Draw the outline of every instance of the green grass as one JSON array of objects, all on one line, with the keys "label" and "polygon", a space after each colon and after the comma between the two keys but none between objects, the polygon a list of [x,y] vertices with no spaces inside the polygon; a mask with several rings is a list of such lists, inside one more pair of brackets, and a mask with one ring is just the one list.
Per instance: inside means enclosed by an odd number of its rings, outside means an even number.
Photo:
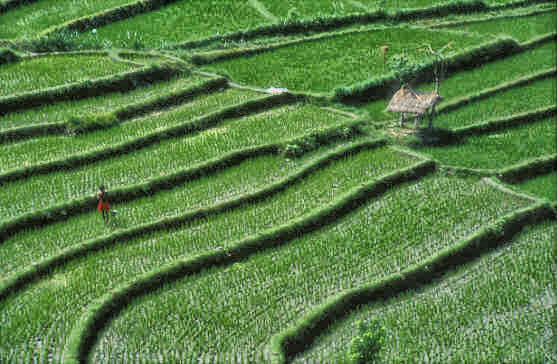
[{"label": "green grass", "polygon": [[478,38],[465,35],[456,35],[444,32],[405,27],[398,27],[388,29],[377,29],[333,36],[329,38],[301,43],[252,56],[222,61],[207,68],[229,76],[236,81],[265,88],[272,87],[285,87],[292,90],[320,92],[329,92],[338,87],[351,85],[390,71],[388,64],[384,61],[379,47],[389,45],[388,54],[393,55],[405,51],[423,61],[427,59],[426,54],[420,50],[424,43],[430,43],[436,49],[454,40],[453,49],[471,46],[480,43]]},{"label": "green grass", "polygon": [[[155,269],[180,257],[192,256],[232,244],[242,238],[262,231],[272,226],[284,223],[328,202],[337,198],[352,188],[379,175],[413,162],[412,158],[403,158],[397,153],[385,149],[364,151],[338,160],[306,177],[277,195],[223,214],[209,216],[180,226],[178,230],[154,233],[125,241],[81,259],[69,262],[64,266],[56,269],[45,279],[31,286],[20,294],[12,296],[0,302],[0,347],[7,347],[22,357],[36,349],[26,343],[45,329],[49,342],[42,349],[44,355],[55,352],[63,346],[71,328],[91,300],[105,293],[120,282],[125,282],[147,271]],[[145,201],[142,208],[150,209],[149,201]],[[50,336],[49,332],[55,332],[55,336]]]},{"label": "green grass", "polygon": [[505,118],[510,117],[515,114],[523,113],[532,110],[557,105],[555,86],[555,76],[545,79],[533,82],[525,86],[511,88],[500,92],[485,99],[470,103],[451,112],[439,114],[434,121],[434,125],[438,127],[452,129],[466,126],[474,123],[486,121],[495,118]]},{"label": "green grass", "polygon": [[150,64],[154,62],[157,62],[165,58],[153,54],[137,53],[121,53],[123,54],[119,54],[119,57],[123,59],[139,63],[146,64]]},{"label": "green grass", "polygon": [[174,284],[139,299],[123,311],[107,330],[93,358],[94,362],[107,362],[139,351],[147,357],[165,352],[177,359],[183,350],[194,359],[206,353],[213,355],[227,353],[242,355],[256,353],[251,362],[262,362],[263,350],[273,334],[285,329],[326,299],[346,289],[353,288],[398,271],[421,260],[476,230],[482,225],[526,203],[495,190],[485,184],[432,176],[418,182],[394,188],[337,223],[272,250],[266,251],[225,269],[211,269],[192,277],[187,277]]},{"label": "green grass", "polygon": [[[16,217],[21,214],[55,205],[73,199],[94,194],[99,184],[104,184],[108,189],[140,183],[184,169],[239,149],[290,140],[299,136],[342,123],[344,118],[336,114],[328,113],[316,106],[299,104],[281,107],[243,118],[227,120],[215,127],[189,137],[167,140],[131,153],[102,161],[76,169],[37,176],[11,183],[0,189],[0,199],[9,199],[13,203],[0,206],[0,220]],[[111,141],[106,141],[104,145],[109,145]]]},{"label": "green grass", "polygon": [[93,14],[108,9],[132,2],[132,0],[89,0],[79,2],[79,6],[72,2],[67,1],[47,0],[42,0],[29,4],[23,5],[6,13],[0,15],[0,22],[3,26],[0,29],[0,39],[25,38],[31,38],[47,28],[58,25],[73,19]]},{"label": "green grass", "polygon": [[545,198],[551,201],[557,201],[557,172],[556,171],[531,178],[524,181],[514,186],[525,192],[540,198]]},{"label": "green grass", "polygon": [[126,92],[114,92],[96,97],[77,100],[64,101],[10,113],[0,116],[0,131],[7,129],[14,128],[23,127],[31,125],[66,121],[73,116],[80,117],[93,114],[110,112],[123,106],[158,98],[165,95],[185,89],[199,82],[205,80],[205,78],[193,74],[187,77],[174,78],[168,81],[163,81],[140,86],[133,90]]},{"label": "green grass", "polygon": [[64,158],[77,154],[100,150],[167,128],[172,127],[212,112],[226,106],[244,102],[260,95],[254,92],[236,89],[229,89],[208,95],[201,95],[186,103],[163,113],[159,112],[125,122],[109,129],[101,130],[74,137],[64,136],[50,136],[35,138],[15,144],[0,145],[0,163],[3,171],[19,167],[24,163],[31,165]]},{"label": "green grass", "polygon": [[544,120],[484,135],[467,137],[462,144],[439,147],[428,147],[420,148],[419,151],[430,156],[443,164],[453,165],[471,168],[478,168],[499,169],[533,158],[554,152],[557,147],[557,140],[555,136],[555,118],[549,118]]},{"label": "green grass", "polygon": [[387,334],[381,354],[384,362],[391,363],[425,362],[448,363],[534,363],[551,362],[555,357],[555,352],[551,357],[552,337],[551,323],[554,282],[551,268],[554,262],[551,252],[557,228],[556,222],[547,222],[537,226],[528,228],[505,246],[444,276],[443,281],[436,283],[422,291],[411,291],[384,303],[371,304],[352,314],[344,321],[339,323],[321,337],[314,347],[297,359],[293,363],[322,362],[339,362],[356,330],[356,322],[375,316],[386,329]]},{"label": "green grass", "polygon": [[15,63],[0,66],[0,97],[43,89],[86,80],[89,79],[102,77],[131,70],[137,67],[116,62],[105,56],[91,55],[59,55],[57,56],[48,56],[32,58]]},{"label": "green grass", "polygon": [[501,19],[497,19],[451,27],[449,29],[458,30],[485,36],[487,35],[491,36],[508,35],[520,42],[525,42],[545,34],[554,33],[557,26],[557,11],[528,16],[520,16],[513,18]]},{"label": "green grass", "polygon": [[84,34],[77,38],[84,40],[90,40],[94,38],[116,47],[130,47],[136,44],[141,47],[154,48],[159,48],[182,42],[196,40],[230,32],[234,32],[257,26],[268,21],[246,1],[236,0],[221,1],[211,0],[209,1],[181,1],[171,4],[156,11],[138,15],[97,29],[96,35]]}]

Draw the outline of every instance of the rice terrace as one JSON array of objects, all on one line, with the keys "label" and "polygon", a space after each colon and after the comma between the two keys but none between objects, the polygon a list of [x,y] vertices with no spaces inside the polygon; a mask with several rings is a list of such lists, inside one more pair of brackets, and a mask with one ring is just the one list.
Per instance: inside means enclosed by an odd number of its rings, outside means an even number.
[{"label": "rice terrace", "polygon": [[87,0],[0,0],[0,363],[268,363],[272,364],[451,363],[557,364],[557,6],[553,0]]}]

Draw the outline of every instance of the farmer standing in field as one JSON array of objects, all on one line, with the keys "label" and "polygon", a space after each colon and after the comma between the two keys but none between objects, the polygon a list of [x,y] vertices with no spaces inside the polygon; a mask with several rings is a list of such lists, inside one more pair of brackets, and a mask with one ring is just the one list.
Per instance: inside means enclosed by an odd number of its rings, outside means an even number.
[{"label": "farmer standing in field", "polygon": [[105,189],[104,185],[100,185],[102,186],[99,186],[99,190],[97,193],[97,199],[98,203],[97,207],[99,211],[101,211],[105,224],[109,222],[110,214],[110,204],[108,200],[107,192]]}]

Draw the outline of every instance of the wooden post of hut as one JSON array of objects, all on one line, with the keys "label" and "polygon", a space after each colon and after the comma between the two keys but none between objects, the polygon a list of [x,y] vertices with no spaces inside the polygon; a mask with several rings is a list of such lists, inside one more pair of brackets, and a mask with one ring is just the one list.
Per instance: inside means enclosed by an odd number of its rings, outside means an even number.
[{"label": "wooden post of hut", "polygon": [[389,46],[388,45],[384,45],[380,47],[380,49],[383,59],[383,63],[386,63],[386,55],[389,48]]}]

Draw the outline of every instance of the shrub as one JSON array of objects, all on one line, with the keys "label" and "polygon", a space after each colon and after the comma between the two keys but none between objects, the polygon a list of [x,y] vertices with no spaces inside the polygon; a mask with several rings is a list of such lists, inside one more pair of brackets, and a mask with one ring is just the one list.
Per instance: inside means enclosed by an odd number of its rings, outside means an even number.
[{"label": "shrub", "polygon": [[68,120],[66,124],[66,131],[68,135],[75,136],[89,131],[108,128],[112,126],[117,124],[119,120],[113,113],[105,113],[107,114],[95,115],[90,115],[82,117],[73,117]]},{"label": "shrub", "polygon": [[401,53],[403,54],[398,54],[389,59],[388,63],[390,67],[394,73],[396,78],[398,78],[401,83],[404,84],[408,83],[413,75],[419,71],[420,67],[417,61],[409,56],[405,53]]},{"label": "shrub", "polygon": [[20,60],[21,58],[19,55],[12,50],[7,48],[0,48],[0,64],[4,64],[16,62]]},{"label": "shrub", "polygon": [[84,34],[80,35],[79,37],[73,40],[77,49],[105,49],[112,48],[112,44],[109,40],[100,38],[98,34],[96,28]]},{"label": "shrub", "polygon": [[54,32],[46,36],[42,36],[36,39],[30,40],[27,44],[31,51],[42,53],[45,52],[70,51],[77,49],[75,38],[77,35],[76,31],[61,30],[61,31]]},{"label": "shrub", "polygon": [[283,152],[284,156],[288,158],[296,158],[302,155],[303,154],[303,150],[301,146],[295,143],[291,144],[288,144],[284,147]]},{"label": "shrub", "polygon": [[368,364],[376,362],[378,358],[378,353],[382,346],[384,341],[385,331],[377,318],[373,317],[369,322],[357,321],[359,335],[355,337],[351,340],[350,347],[347,355],[349,363],[360,364]]},{"label": "shrub", "polygon": [[329,130],[323,133],[309,135],[288,143],[282,147],[282,154],[288,158],[296,158],[301,156],[308,152],[315,150],[321,146],[326,145],[336,140],[346,140],[352,138],[357,135],[365,134],[358,123],[352,123],[354,124],[330,128]]}]

